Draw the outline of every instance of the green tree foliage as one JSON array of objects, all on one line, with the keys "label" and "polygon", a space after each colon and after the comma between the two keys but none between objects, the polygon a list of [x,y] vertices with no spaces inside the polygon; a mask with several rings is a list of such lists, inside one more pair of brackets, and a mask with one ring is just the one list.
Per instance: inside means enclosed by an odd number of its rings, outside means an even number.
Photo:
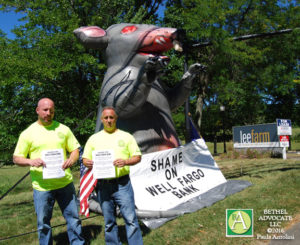
[{"label": "green tree foliage", "polygon": [[[130,0],[126,1],[112,0],[61,0],[57,1],[43,0],[1,0],[0,11],[13,11],[25,13],[24,24],[14,29],[15,39],[10,41],[0,29],[0,46],[1,50],[0,63],[0,155],[5,155],[6,159],[10,159],[19,133],[34,120],[36,103],[43,96],[51,97],[56,103],[56,119],[68,125],[74,132],[81,144],[85,143],[88,136],[94,131],[99,92],[106,68],[102,53],[85,49],[74,37],[73,30],[81,26],[96,25],[104,29],[113,24],[122,22],[141,23],[160,23],[160,25],[185,29],[189,41],[185,43],[188,54],[189,63],[199,62],[207,65],[207,73],[201,75],[196,79],[191,98],[191,111],[200,126],[202,118],[201,133],[208,136],[219,131],[222,124],[219,108],[220,104],[226,105],[226,127],[230,133],[232,125],[242,124],[272,122],[277,118],[289,118],[300,126],[299,85],[299,29],[291,33],[274,37],[237,42],[232,41],[233,37],[249,34],[269,32],[289,28],[296,28],[299,21],[299,8],[296,1],[228,0],[215,1],[185,0],[148,0],[144,1]],[[170,86],[174,86],[183,74],[184,57],[170,50],[171,62],[163,79]],[[173,115],[180,136],[184,127],[183,108]],[[164,19],[158,22],[157,9],[163,3],[167,4]],[[192,48],[191,43],[200,43],[208,41],[213,45],[202,48]]]},{"label": "green tree foliage", "polygon": [[[299,83],[295,82],[299,80],[299,29],[294,29],[293,33],[263,38],[258,38],[245,41],[233,41],[232,38],[256,33],[266,33],[289,28],[297,28],[299,23],[299,6],[296,6],[296,1],[280,1],[242,0],[203,1],[199,0],[193,1],[188,0],[178,1],[168,1],[164,20],[166,25],[175,26],[187,30],[188,44],[188,53],[190,62],[199,62],[208,66],[207,73],[200,76],[195,84],[192,100],[192,112],[196,111],[193,116],[201,127],[201,134],[208,136],[220,130],[222,123],[219,108],[221,104],[225,105],[226,127],[230,134],[232,126],[237,125],[274,122],[278,118],[291,118],[295,126],[300,124],[299,111]],[[201,48],[192,48],[191,43],[211,42],[212,45]]]},{"label": "green tree foliage", "polygon": [[141,1],[131,0],[127,1],[109,0],[102,1],[98,0],[62,0],[58,1],[40,0],[25,1],[21,0],[3,0],[0,6],[0,11],[10,11],[21,12],[25,14],[23,20],[25,24],[15,28],[13,32],[17,37],[13,40],[8,40],[1,31],[0,35],[1,55],[0,62],[1,66],[0,81],[0,139],[1,143],[0,154],[6,159],[10,159],[19,134],[23,130],[36,118],[35,110],[37,101],[43,97],[52,98],[56,104],[56,119],[73,129],[81,144],[85,143],[88,136],[94,132],[98,102],[99,92],[106,68],[102,54],[98,51],[86,50],[76,39],[73,34],[73,30],[81,26],[97,25],[104,29],[113,24],[121,22],[130,22],[137,23],[154,22],[157,17],[155,13],[161,1]]}]

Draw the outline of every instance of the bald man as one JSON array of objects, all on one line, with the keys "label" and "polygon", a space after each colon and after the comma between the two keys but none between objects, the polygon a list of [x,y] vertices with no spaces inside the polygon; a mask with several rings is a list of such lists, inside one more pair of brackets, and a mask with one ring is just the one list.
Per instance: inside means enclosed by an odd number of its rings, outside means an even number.
[{"label": "bald man", "polygon": [[73,177],[70,168],[78,159],[80,146],[76,138],[68,127],[58,122],[53,120],[55,109],[54,102],[48,98],[44,98],[38,101],[36,112],[38,117],[37,121],[33,123],[21,133],[13,155],[13,162],[17,165],[24,167],[29,166],[32,183],[33,191],[34,204],[37,217],[38,234],[40,244],[52,244],[52,231],[50,221],[52,214],[55,201],[57,201],[64,217],[67,223],[67,230],[70,244],[84,244],[84,240],[82,236],[81,220],[79,218],[75,190],[73,182]]}]

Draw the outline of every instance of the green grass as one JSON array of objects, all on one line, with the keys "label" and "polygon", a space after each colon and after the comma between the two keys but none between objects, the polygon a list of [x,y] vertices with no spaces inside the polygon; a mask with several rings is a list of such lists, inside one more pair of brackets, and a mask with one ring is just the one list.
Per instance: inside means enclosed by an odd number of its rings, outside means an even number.
[{"label": "green grass", "polygon": [[[0,180],[1,178],[0,185],[0,196],[1,196],[14,184],[23,176],[29,171],[29,168],[25,168],[13,166],[2,166],[2,168],[0,168]],[[16,186],[15,190],[14,188],[14,193],[16,194],[24,191],[25,188],[29,188],[30,191],[31,189],[31,182],[29,177],[26,177],[22,183],[21,185]]]},{"label": "green grass", "polygon": [[295,128],[297,127],[293,128],[292,129],[291,144],[291,148],[293,149],[290,149],[295,151],[296,150],[300,151],[300,127]]},{"label": "green grass", "polygon": [[[294,218],[300,214],[300,170],[299,160],[290,159],[286,160],[269,158],[253,159],[222,159],[219,155],[215,159],[227,179],[240,179],[250,181],[253,185],[241,192],[230,196],[216,203],[210,207],[199,210],[191,214],[186,214],[173,220],[154,230],[150,230],[142,225],[144,243],[149,245],[172,244],[257,244],[256,234],[267,234],[266,230],[269,226],[268,221],[258,221],[259,216],[263,215],[264,209],[284,209]],[[4,244],[37,244],[36,221],[32,197],[32,190],[29,177],[27,177],[17,188],[0,201],[0,239],[24,233],[33,232],[33,233],[0,242]],[[225,238],[225,212],[227,208],[242,208],[254,210],[254,238]],[[104,244],[104,224],[103,217],[91,214],[92,218],[88,219],[82,218],[83,232],[89,244]],[[0,167],[1,188],[3,193],[28,171],[28,168],[10,166]],[[65,225],[53,228],[54,244],[68,244]],[[52,227],[65,223],[56,204],[52,220]],[[122,219],[118,219],[122,243],[126,243],[124,223]],[[78,189],[79,173],[74,172],[75,185]],[[289,226],[288,222],[283,222],[282,227]]]},{"label": "green grass", "polygon": [[296,137],[299,136],[300,136],[300,127],[292,127],[292,135]]}]

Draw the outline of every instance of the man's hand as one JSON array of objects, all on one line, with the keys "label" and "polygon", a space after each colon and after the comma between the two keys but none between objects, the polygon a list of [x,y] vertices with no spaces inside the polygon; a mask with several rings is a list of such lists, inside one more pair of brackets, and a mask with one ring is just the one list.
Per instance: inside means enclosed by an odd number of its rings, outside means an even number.
[{"label": "man's hand", "polygon": [[74,149],[76,150],[73,150],[70,154],[69,158],[65,160],[65,161],[62,166],[63,171],[64,170],[70,167],[75,163],[76,163],[79,157],[79,149]]},{"label": "man's hand", "polygon": [[72,166],[74,163],[69,157],[63,164],[62,167],[63,171],[64,170]]},{"label": "man's hand", "polygon": [[45,168],[46,165],[44,161],[42,159],[38,158],[36,159],[31,159],[30,162],[30,166],[37,167],[44,166]]},{"label": "man's hand", "polygon": [[83,158],[83,163],[87,168],[92,169],[93,167],[93,163],[95,163],[91,160],[86,158]]},{"label": "man's hand", "polygon": [[133,156],[130,158],[126,160],[122,159],[118,159],[114,160],[113,164],[115,164],[113,165],[120,168],[121,167],[127,166],[125,165],[131,166],[136,164],[141,161],[141,156],[139,155],[135,156]]},{"label": "man's hand", "polygon": [[115,166],[120,168],[125,166],[126,164],[126,160],[121,159],[117,159],[116,160],[115,159],[113,163],[114,165]]}]

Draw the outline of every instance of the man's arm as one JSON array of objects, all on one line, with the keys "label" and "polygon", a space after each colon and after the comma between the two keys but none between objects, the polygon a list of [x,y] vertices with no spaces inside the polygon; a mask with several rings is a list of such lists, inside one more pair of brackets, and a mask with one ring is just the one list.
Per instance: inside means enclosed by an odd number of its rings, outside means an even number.
[{"label": "man's arm", "polygon": [[13,161],[16,165],[24,167],[29,166],[37,167],[44,166],[45,166],[45,162],[41,159],[40,158],[34,159],[29,159],[24,157],[18,156],[13,155]]},{"label": "man's arm", "polygon": [[140,162],[141,160],[141,156],[139,155],[135,155],[137,156],[133,156],[130,158],[125,160],[123,159],[118,159],[114,160],[114,166],[119,167],[124,167],[125,165],[130,166],[134,165]]},{"label": "man's arm", "polygon": [[70,153],[70,155],[68,159],[66,159],[66,160],[62,166],[63,169],[66,169],[70,167],[78,160],[79,156],[79,150],[78,148],[74,150]]}]

